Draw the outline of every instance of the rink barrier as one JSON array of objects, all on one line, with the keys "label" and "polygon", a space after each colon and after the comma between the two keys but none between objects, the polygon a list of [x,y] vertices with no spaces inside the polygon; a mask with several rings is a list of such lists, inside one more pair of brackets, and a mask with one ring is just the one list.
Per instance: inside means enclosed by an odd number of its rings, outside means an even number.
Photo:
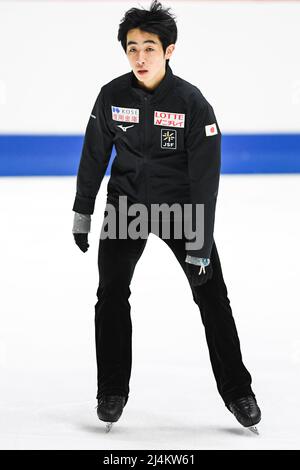
[{"label": "rink barrier", "polygon": [[[79,163],[83,141],[83,135],[17,135],[0,135],[0,176],[39,176],[76,175]],[[221,170],[222,174],[281,173],[300,173],[300,133],[291,134],[287,133],[281,134],[222,134],[222,165]],[[115,147],[113,147],[106,175],[110,175],[110,168],[115,155]]]}]

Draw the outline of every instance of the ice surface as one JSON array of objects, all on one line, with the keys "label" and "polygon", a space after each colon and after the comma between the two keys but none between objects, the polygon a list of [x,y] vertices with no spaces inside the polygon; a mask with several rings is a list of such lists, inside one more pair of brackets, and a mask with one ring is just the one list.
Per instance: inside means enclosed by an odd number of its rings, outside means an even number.
[{"label": "ice surface", "polygon": [[215,385],[199,311],[192,298],[188,283],[172,252],[156,235],[151,234],[142,257],[137,265],[131,286],[131,298],[133,333],[133,362],[129,400],[119,421],[109,433],[105,433],[105,425],[96,417],[96,361],[94,343],[94,309],[98,279],[97,260],[98,241],[105,203],[107,177],[103,182],[98,197],[89,237],[90,247],[87,253],[82,253],[73,241],[72,229],[75,177],[42,177],[0,178],[1,256],[0,398],[0,449],[299,449],[300,321],[299,294],[299,219],[300,175],[224,175],[221,179],[216,218],[215,235],[234,316],[238,329],[244,363],[252,375],[252,384],[262,411],[262,421],[258,426],[260,437],[242,428],[223,404]]}]

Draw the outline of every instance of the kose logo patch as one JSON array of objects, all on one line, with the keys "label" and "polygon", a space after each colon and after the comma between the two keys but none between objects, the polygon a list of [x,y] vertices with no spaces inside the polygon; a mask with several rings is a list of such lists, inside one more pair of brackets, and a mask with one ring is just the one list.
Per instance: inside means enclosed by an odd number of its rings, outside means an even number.
[{"label": "kose logo patch", "polygon": [[139,109],[131,108],[127,108],[115,106],[111,106],[112,114],[112,119],[116,121],[127,122],[138,123],[139,121]]}]

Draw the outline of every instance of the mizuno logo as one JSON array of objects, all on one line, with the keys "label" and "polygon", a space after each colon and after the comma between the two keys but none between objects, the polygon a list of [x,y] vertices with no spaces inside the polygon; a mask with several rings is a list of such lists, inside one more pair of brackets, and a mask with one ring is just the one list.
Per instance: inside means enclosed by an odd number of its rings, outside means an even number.
[{"label": "mizuno logo", "polygon": [[135,126],[133,125],[124,127],[123,125],[119,125],[116,127],[120,127],[125,133],[127,129]]}]

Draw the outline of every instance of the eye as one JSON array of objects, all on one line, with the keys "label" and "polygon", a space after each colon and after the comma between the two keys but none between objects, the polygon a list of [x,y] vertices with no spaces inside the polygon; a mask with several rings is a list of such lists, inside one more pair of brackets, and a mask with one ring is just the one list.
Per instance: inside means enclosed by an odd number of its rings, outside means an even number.
[{"label": "eye", "polygon": [[[147,50],[154,51],[154,49],[150,47],[148,47]],[[130,52],[135,51],[134,47],[133,49],[131,49],[127,52]]]}]

